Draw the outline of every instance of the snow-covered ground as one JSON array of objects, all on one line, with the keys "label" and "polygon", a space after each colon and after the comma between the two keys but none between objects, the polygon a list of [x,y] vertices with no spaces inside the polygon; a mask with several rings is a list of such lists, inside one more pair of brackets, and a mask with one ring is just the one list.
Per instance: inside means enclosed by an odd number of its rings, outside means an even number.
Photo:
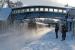
[{"label": "snow-covered ground", "polygon": [[67,36],[65,41],[61,41],[61,33],[59,33],[59,38],[57,39],[55,39],[55,34],[53,30],[47,33],[39,39],[28,44],[29,45],[25,45],[25,47],[20,50],[75,50],[75,41],[72,36],[72,32],[67,32]]},{"label": "snow-covered ground", "polygon": [[7,30],[9,31],[7,31],[2,34],[0,34],[0,50],[75,50],[75,40],[72,39],[72,35],[71,32],[67,33],[67,37],[65,41],[61,41],[61,34],[59,31],[59,37],[60,38],[56,39],[55,38],[54,28],[53,27],[47,28],[49,27],[40,27],[37,29],[28,29],[26,25],[25,26],[23,25],[19,26],[21,27],[17,26],[13,27],[9,29]]}]

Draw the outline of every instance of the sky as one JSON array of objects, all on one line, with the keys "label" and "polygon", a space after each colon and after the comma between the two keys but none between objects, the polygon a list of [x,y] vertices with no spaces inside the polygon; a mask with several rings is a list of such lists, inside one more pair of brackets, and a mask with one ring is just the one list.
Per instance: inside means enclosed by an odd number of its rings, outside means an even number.
[{"label": "sky", "polygon": [[[55,5],[64,5],[69,4],[67,5],[74,6],[75,8],[75,0],[21,0],[24,4],[25,5],[52,5],[50,4]],[[11,0],[14,1],[18,1],[16,0]],[[59,3],[61,4],[58,4]]]}]

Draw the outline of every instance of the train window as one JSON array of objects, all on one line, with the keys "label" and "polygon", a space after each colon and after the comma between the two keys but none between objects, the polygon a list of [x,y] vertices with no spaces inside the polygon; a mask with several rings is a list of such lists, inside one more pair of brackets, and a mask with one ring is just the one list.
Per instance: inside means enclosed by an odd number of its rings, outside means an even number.
[{"label": "train window", "polygon": [[26,10],[28,9],[24,9],[24,12],[28,11]]},{"label": "train window", "polygon": [[62,13],[62,9],[57,10]]},{"label": "train window", "polygon": [[27,7],[26,12],[29,12],[29,9]]},{"label": "train window", "polygon": [[15,10],[11,12],[13,13],[11,14],[15,14]]},{"label": "train window", "polygon": [[21,10],[22,14],[25,10],[23,9]]},{"label": "train window", "polygon": [[42,8],[40,8],[40,11],[44,11],[44,9]]},{"label": "train window", "polygon": [[48,11],[48,8],[45,8],[45,11]]},{"label": "train window", "polygon": [[66,10],[63,10],[63,13],[67,13]]},{"label": "train window", "polygon": [[17,10],[17,13],[21,13],[21,10]]},{"label": "train window", "polygon": [[58,12],[58,9],[54,9],[54,12]]},{"label": "train window", "polygon": [[16,10],[14,10],[14,15],[16,12]]},{"label": "train window", "polygon": [[39,8],[35,8],[35,11],[39,11]]},{"label": "train window", "polygon": [[19,12],[17,11],[19,10],[15,10],[15,13]]},{"label": "train window", "polygon": [[30,11],[34,11],[34,8],[31,8]]},{"label": "train window", "polygon": [[51,8],[48,9],[50,10],[48,11],[53,12],[53,9]]}]

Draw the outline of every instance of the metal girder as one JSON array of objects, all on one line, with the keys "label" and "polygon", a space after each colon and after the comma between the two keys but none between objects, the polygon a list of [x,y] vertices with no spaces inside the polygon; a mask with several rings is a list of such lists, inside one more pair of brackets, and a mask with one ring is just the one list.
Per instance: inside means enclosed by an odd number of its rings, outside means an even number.
[{"label": "metal girder", "polygon": [[59,17],[63,18],[67,15],[65,14],[59,13],[47,12],[28,12],[26,13],[21,13],[16,15],[16,19],[21,19],[34,18],[50,18]]}]

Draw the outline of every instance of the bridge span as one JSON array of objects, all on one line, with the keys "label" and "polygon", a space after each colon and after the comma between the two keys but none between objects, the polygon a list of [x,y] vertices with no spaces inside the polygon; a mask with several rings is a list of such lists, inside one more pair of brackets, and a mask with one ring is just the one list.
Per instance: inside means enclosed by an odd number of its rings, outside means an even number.
[{"label": "bridge span", "polygon": [[66,9],[68,8],[64,7],[60,7],[48,6],[25,6],[27,7],[14,8],[12,8],[12,11],[11,16],[13,20],[13,16],[16,20],[21,20],[31,18],[53,18],[58,17],[58,18],[62,17],[60,18],[65,18],[66,14],[67,14],[67,10]]},{"label": "bridge span", "polygon": [[[73,16],[68,13],[69,11],[67,10],[71,8],[64,7],[60,7],[50,6],[26,6],[26,7],[12,8],[12,12],[11,13],[10,18],[12,22],[16,20],[21,21],[25,19],[32,19],[30,20],[37,18],[54,18],[52,19],[56,18],[59,19],[67,24],[71,23],[70,22],[66,20],[68,19],[72,19]],[[33,21],[32,20],[32,22],[33,22]],[[72,21],[71,20],[71,22],[72,22]]]}]

